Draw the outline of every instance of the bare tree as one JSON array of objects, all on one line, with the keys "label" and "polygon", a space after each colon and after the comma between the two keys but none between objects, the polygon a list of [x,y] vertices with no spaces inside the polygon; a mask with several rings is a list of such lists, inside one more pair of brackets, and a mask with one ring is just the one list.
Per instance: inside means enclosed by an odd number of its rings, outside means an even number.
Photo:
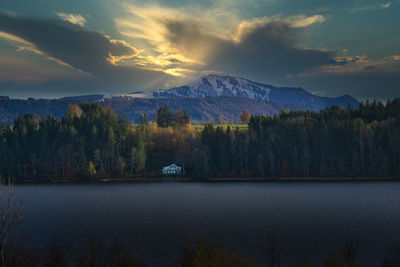
[{"label": "bare tree", "polygon": [[279,267],[280,265],[280,251],[281,253],[280,243],[277,238],[276,232],[272,230],[271,230],[269,234],[267,235],[266,254],[268,262],[270,267]]},{"label": "bare tree", "polygon": [[343,256],[349,267],[354,266],[357,256],[357,251],[358,245],[356,241],[352,240],[346,240],[345,247],[343,250]]},{"label": "bare tree", "polygon": [[9,181],[6,186],[2,180],[0,186],[0,242],[1,266],[8,266],[9,260],[11,260],[15,251],[15,247],[13,243],[13,235],[17,227],[22,221],[22,216],[21,214],[24,207],[24,203],[22,202],[21,198],[15,196],[14,191],[13,184]]}]

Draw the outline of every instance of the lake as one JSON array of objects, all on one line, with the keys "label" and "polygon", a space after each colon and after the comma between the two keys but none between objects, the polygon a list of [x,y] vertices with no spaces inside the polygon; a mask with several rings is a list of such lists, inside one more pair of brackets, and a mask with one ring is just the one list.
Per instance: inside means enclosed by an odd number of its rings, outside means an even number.
[{"label": "lake", "polygon": [[254,256],[259,260],[263,260],[265,241],[268,234],[273,230],[281,244],[282,263],[290,263],[306,255],[317,261],[344,245],[347,239],[357,240],[360,258],[374,264],[380,264],[391,248],[400,241],[400,182],[255,182],[251,183],[243,182],[199,183],[158,182],[152,183],[83,184],[15,185],[15,192],[25,200],[27,208],[26,221],[21,227],[24,236],[29,236],[26,240],[36,246],[41,246],[53,240],[63,240],[70,244],[83,242],[93,235],[102,241],[115,242],[128,245],[136,256],[149,266],[173,264],[179,255],[181,246],[186,242],[192,242],[206,237],[210,239],[222,238],[226,246],[234,248],[245,255]]}]

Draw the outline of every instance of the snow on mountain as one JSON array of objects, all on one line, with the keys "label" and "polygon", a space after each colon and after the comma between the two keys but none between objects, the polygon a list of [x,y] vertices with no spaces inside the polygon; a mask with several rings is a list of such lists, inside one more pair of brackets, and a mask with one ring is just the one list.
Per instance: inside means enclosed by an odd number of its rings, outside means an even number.
[{"label": "snow on mountain", "polygon": [[199,79],[187,85],[170,89],[154,91],[153,96],[156,97],[183,97],[202,98],[210,96],[214,97],[219,96],[236,96],[250,98],[256,100],[269,100],[269,92],[275,87],[250,81],[246,79],[238,77],[214,75],[210,74]]},{"label": "snow on mountain", "polygon": [[359,104],[359,101],[348,95],[337,97],[322,97],[314,95],[304,89],[297,87],[277,87],[248,80],[243,78],[230,76],[223,76],[211,74],[199,79],[187,85],[153,92],[154,98],[179,98],[183,97],[190,98],[199,98],[223,96],[240,97],[249,98],[255,100],[261,100],[285,104],[289,104],[300,105],[312,110],[317,110],[324,109],[331,106],[340,105],[346,108],[348,105],[357,108]]},{"label": "snow on mountain", "polygon": [[136,91],[138,92],[135,92],[127,94],[119,94],[107,95],[103,97],[103,100],[107,99],[118,98],[153,98],[153,92],[140,91]]},{"label": "snow on mountain", "polygon": [[300,87],[278,87],[251,81],[242,77],[225,76],[210,74],[199,79],[187,85],[182,86],[169,89],[158,90],[153,92],[147,91],[139,91],[128,94],[117,94],[102,97],[98,102],[103,102],[112,99],[127,99],[174,98],[196,98],[219,97],[247,98],[252,100],[272,102],[280,104],[286,104],[298,106],[308,109],[317,111],[332,106],[342,106],[346,108],[350,105],[354,108],[358,108],[359,101],[348,95],[337,97],[322,97],[315,95]]}]

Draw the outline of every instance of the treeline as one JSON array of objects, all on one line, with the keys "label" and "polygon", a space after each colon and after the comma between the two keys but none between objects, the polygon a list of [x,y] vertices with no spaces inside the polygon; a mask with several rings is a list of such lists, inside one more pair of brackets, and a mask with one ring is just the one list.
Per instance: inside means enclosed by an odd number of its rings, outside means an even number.
[{"label": "treeline", "polygon": [[13,128],[7,125],[0,126],[0,173],[7,178],[12,178],[18,182],[28,180],[42,181],[53,180],[85,180],[96,177],[108,177],[132,175],[144,169],[146,157],[142,136],[132,129],[127,120],[115,114],[110,108],[94,104],[83,104],[79,106],[73,105],[61,120],[41,117],[37,119],[32,115],[21,115],[14,122]]},{"label": "treeline", "polygon": [[249,169],[258,176],[270,176],[333,177],[337,176],[352,177],[400,177],[400,99],[395,99],[384,105],[379,102],[368,103],[370,102],[361,103],[358,109],[354,110],[350,107],[346,110],[341,107],[333,107],[317,112],[304,111],[294,112],[281,112],[280,116],[270,117],[256,116],[251,118],[249,125],[248,143]]},{"label": "treeline", "polygon": [[400,99],[394,99],[385,105],[379,102],[363,102],[358,109],[338,107],[333,107],[317,112],[310,111],[282,112],[275,116],[252,116],[248,124],[248,130],[226,127],[215,127],[210,124],[205,125],[202,131],[195,136],[188,137],[169,150],[175,151],[175,155],[182,155],[175,160],[185,167],[188,175],[199,178],[210,177],[337,177],[398,177],[400,173]]},{"label": "treeline", "polygon": [[146,115],[142,114],[139,125],[131,125],[127,119],[117,115],[109,108],[98,104],[73,105],[60,121],[50,117],[37,119],[32,115],[21,116],[16,119],[13,126],[6,125],[0,126],[0,173],[7,178],[12,178],[18,181],[34,180],[41,181],[61,179],[66,180],[94,180],[102,178],[141,177],[160,176],[161,169],[168,164],[175,163],[183,167],[184,176],[196,179],[206,179],[212,177],[338,177],[398,177],[400,173],[400,97],[384,104],[377,102],[363,102],[358,109],[332,107],[319,112],[305,111],[281,111],[279,115],[272,116],[251,116],[247,129],[233,126],[216,127],[210,123],[200,127],[195,127],[190,124],[190,119],[184,110],[172,111],[166,106],[160,108],[154,122],[149,122]]}]

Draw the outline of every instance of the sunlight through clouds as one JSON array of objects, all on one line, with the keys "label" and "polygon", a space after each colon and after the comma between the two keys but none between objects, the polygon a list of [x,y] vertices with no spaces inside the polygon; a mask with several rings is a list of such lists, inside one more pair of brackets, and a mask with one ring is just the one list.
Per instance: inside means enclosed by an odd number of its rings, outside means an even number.
[{"label": "sunlight through clouds", "polygon": [[[301,14],[287,17],[279,16],[257,18],[250,20],[243,20],[234,12],[217,7],[206,10],[194,6],[178,8],[165,8],[159,5],[141,6],[130,5],[126,3],[122,5],[127,14],[114,20],[118,32],[127,38],[133,43],[138,44],[141,39],[149,44],[139,48],[142,52],[135,64],[154,69],[160,69],[166,73],[178,76],[183,76],[187,73],[194,73],[206,70],[215,71],[209,63],[222,46],[239,44],[247,35],[260,28],[275,24],[281,24],[293,28],[304,28],[316,23],[321,23],[326,20],[324,16],[319,14],[308,16]],[[286,37],[282,38],[291,38],[291,34]]]},{"label": "sunlight through clouds", "polygon": [[138,55],[139,51],[134,47],[125,41],[124,40],[120,40],[110,39],[109,41],[112,45],[124,47],[131,50],[130,53],[126,53],[116,54],[114,51],[114,54],[111,52],[108,53],[108,57],[105,59],[108,61],[112,64],[115,65],[117,65],[117,63],[123,60],[130,59]]}]

